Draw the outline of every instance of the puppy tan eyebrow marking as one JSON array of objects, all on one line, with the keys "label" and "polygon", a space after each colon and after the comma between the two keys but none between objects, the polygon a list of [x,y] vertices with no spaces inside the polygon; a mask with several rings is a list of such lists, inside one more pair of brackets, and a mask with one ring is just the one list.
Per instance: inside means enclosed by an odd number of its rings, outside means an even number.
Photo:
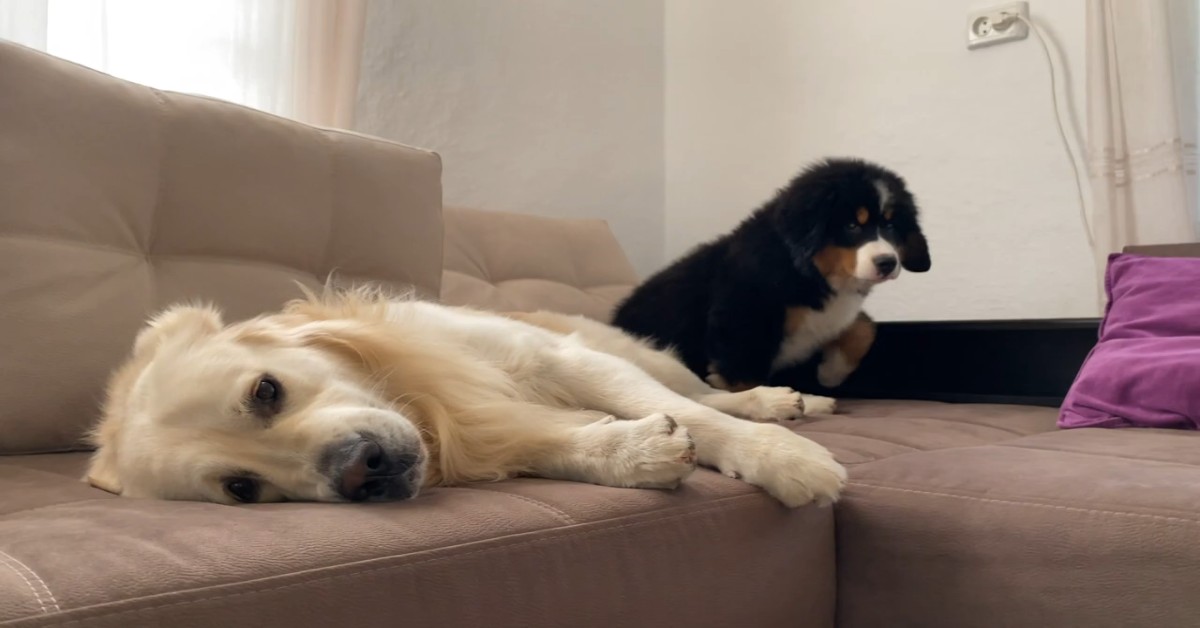
[{"label": "puppy tan eyebrow marking", "polygon": [[869,218],[869,213],[866,208],[860,207],[856,213],[856,218],[857,222],[861,225],[865,225]]},{"label": "puppy tan eyebrow marking", "polygon": [[894,211],[890,208],[883,210],[882,215],[884,219],[889,221],[893,219]]}]

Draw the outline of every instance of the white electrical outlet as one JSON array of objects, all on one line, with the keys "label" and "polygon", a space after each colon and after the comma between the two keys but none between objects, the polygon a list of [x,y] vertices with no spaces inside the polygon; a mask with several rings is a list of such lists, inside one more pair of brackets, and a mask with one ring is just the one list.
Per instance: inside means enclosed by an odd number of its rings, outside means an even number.
[{"label": "white electrical outlet", "polygon": [[1003,15],[1019,15],[1029,19],[1029,7],[1028,2],[1022,1],[993,6],[969,12],[967,26],[967,48],[974,49],[1028,38],[1028,23],[1019,19],[1004,19]]}]

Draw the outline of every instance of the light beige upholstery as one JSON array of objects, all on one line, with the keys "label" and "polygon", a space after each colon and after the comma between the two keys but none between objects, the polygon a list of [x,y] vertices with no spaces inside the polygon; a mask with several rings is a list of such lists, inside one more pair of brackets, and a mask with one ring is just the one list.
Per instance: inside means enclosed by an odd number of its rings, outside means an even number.
[{"label": "light beige upholstery", "polygon": [[123,81],[13,45],[0,43],[0,269],[0,327],[5,335],[0,364],[0,454],[75,449],[85,426],[94,419],[106,374],[125,353],[146,314],[177,299],[215,300],[234,319],[274,308],[299,294],[292,281],[317,286],[333,271],[347,280],[368,278],[396,285],[415,285],[428,295],[437,295],[441,274],[440,161],[436,154],[354,134],[324,131],[222,102],[161,92]]},{"label": "light beige upholstery", "polygon": [[499,311],[527,311],[542,309],[585,315],[601,321],[609,320],[617,303],[629,294],[638,281],[635,272],[606,223],[599,220],[568,220],[509,213],[447,207],[445,211],[446,242],[445,269],[442,284],[442,301],[454,305],[471,305]]}]

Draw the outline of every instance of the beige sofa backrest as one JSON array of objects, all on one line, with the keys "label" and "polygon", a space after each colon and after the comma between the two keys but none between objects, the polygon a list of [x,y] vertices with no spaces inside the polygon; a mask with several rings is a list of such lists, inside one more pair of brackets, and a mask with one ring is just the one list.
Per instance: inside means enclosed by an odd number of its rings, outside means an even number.
[{"label": "beige sofa backrest", "polygon": [[616,304],[630,293],[638,280],[635,272],[607,224],[600,220],[572,220],[459,208],[445,208],[445,269],[442,282],[442,301],[454,305],[467,305],[502,311],[528,311],[543,309],[583,315],[599,320],[608,321]]},{"label": "beige sofa backrest", "polygon": [[224,308],[232,320],[277,307],[299,294],[291,280],[317,287],[332,270],[340,277],[416,286],[426,295],[438,295],[442,255],[440,160],[436,154],[353,134],[319,130],[228,103],[159,91],[132,84],[8,43],[0,42],[0,454],[72,449],[95,416],[107,373],[123,358],[146,314],[177,300],[211,300]]}]

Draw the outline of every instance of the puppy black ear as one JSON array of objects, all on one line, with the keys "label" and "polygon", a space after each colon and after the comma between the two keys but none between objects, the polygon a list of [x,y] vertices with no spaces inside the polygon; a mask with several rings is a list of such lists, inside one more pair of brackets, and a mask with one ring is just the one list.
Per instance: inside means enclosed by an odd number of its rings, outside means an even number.
[{"label": "puppy black ear", "polygon": [[816,232],[804,234],[784,234],[784,240],[788,247],[792,263],[797,271],[806,276],[819,276],[819,271],[815,264],[814,259],[820,249],[820,240]]},{"label": "puppy black ear", "polygon": [[777,215],[777,227],[782,240],[786,244],[792,265],[796,272],[809,287],[809,296],[812,300],[812,306],[820,309],[822,303],[832,292],[832,288],[816,263],[816,258],[825,245],[824,226],[819,222],[820,214],[816,211],[809,210],[806,215],[796,216],[794,211],[790,219]]},{"label": "puppy black ear", "polygon": [[832,202],[827,191],[810,189],[797,183],[798,179],[789,188],[782,190],[773,202],[773,219],[776,229],[787,246],[794,266],[802,275],[820,274],[811,260],[820,250],[824,240],[823,207]]},{"label": "puppy black ear", "polygon": [[931,260],[926,239],[918,227],[909,233],[899,248],[900,258],[902,267],[906,270],[919,273],[928,271],[931,267]]}]

